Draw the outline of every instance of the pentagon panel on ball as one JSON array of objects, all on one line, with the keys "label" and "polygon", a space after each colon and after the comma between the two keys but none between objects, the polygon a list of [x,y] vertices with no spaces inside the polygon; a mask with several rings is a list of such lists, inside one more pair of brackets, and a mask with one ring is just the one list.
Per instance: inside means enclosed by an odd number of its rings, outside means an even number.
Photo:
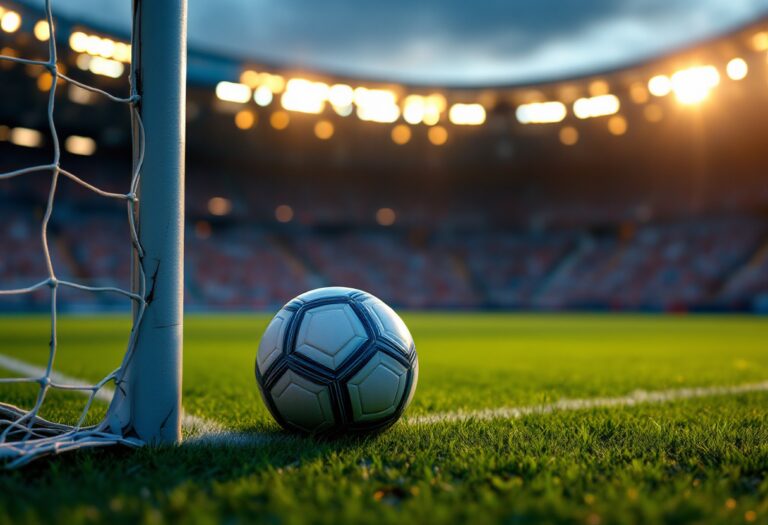
[{"label": "pentagon panel on ball", "polygon": [[270,322],[259,345],[256,363],[256,378],[262,396],[269,410],[280,425],[289,430],[312,434],[335,434],[369,432],[385,429],[397,421],[409,404],[414,394],[418,378],[418,361],[412,336],[405,324],[393,309],[377,298],[363,291],[341,287],[329,287],[309,291],[288,302]]}]

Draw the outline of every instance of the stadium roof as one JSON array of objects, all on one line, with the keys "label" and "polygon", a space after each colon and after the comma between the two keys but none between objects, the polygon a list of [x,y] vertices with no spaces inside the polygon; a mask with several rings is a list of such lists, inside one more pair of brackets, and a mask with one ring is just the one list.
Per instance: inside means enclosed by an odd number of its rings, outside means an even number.
[{"label": "stadium roof", "polygon": [[[551,0],[512,2],[497,0],[440,0],[371,2],[291,0],[190,0],[190,44],[196,48],[265,63],[304,68],[360,78],[384,79],[412,84],[480,85],[529,83],[576,76],[628,65],[727,31],[768,13],[768,0]],[[124,33],[128,31],[130,4],[128,0],[61,0],[58,11]],[[27,5],[41,6],[44,0],[24,0]]]}]

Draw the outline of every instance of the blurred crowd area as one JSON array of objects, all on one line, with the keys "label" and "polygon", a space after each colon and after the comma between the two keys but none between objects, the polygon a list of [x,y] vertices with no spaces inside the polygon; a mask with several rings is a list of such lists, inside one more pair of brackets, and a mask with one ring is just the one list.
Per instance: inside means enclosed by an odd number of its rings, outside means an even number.
[{"label": "blurred crowd area", "polygon": [[[345,202],[326,201],[321,193],[315,194],[313,207],[280,204],[286,195],[252,183],[228,189],[231,198],[214,196],[222,193],[221,179],[207,175],[188,185],[188,218],[185,265],[187,310],[274,310],[299,293],[318,286],[341,285],[365,289],[397,307],[419,309],[628,310],[650,311],[725,310],[768,312],[768,217],[754,211],[717,211],[657,219],[640,210],[633,210],[631,222],[619,205],[613,222],[603,206],[581,205],[573,220],[544,224],[534,218],[517,228],[487,219],[505,212],[488,202],[476,215],[469,199],[463,212],[442,209],[440,203],[383,210],[373,203],[371,195],[349,192]],[[127,215],[124,203],[99,197],[63,178],[59,185],[48,234],[51,257],[57,277],[91,285],[129,287],[131,260]],[[5,289],[26,287],[48,277],[39,233],[51,175],[39,174],[0,183],[0,288]],[[58,303],[61,311],[109,311],[127,308],[127,300],[119,295],[89,293],[62,288]],[[0,311],[11,312],[49,309],[49,291],[44,289],[32,294],[0,297]],[[107,164],[87,174],[87,179],[111,191],[121,191]],[[265,213],[247,213],[248,206]]]}]

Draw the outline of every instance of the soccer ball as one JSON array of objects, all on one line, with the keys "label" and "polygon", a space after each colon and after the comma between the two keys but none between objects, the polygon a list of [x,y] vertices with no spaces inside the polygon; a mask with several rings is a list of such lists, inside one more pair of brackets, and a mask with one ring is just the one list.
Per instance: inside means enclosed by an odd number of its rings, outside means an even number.
[{"label": "soccer ball", "polygon": [[256,376],[261,394],[271,414],[286,429],[312,434],[334,434],[348,432],[368,432],[381,430],[393,424],[408,406],[414,394],[418,377],[418,362],[414,343],[409,331],[399,316],[381,300],[363,291],[340,287],[328,287],[306,292],[287,303],[270,322],[259,345],[256,366]]}]

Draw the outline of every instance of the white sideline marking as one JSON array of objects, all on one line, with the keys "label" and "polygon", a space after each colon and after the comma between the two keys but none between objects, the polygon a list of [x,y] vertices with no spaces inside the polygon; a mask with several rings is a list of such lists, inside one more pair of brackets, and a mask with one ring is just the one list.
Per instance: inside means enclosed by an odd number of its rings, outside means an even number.
[{"label": "white sideline marking", "polygon": [[[27,363],[21,360],[0,354],[0,368],[31,378],[43,378],[47,369]],[[215,435],[226,431],[224,427],[217,423],[209,420],[190,415],[183,415],[182,426],[193,435]],[[90,384],[87,380],[75,378],[53,370],[49,377],[53,383],[68,386],[89,386]],[[105,385],[96,393],[95,398],[108,403],[113,399],[114,389]],[[81,394],[90,396],[90,391],[82,390],[76,390]]]},{"label": "white sideline marking", "polygon": [[551,403],[527,406],[438,413],[412,417],[407,419],[408,424],[433,424],[447,422],[478,421],[485,421],[499,419],[518,419],[526,415],[547,414],[563,411],[571,411],[586,410],[596,408],[629,407],[644,404],[657,404],[681,400],[708,397],[732,395],[754,392],[763,392],[768,391],[768,381],[731,386],[694,387],[654,391],[636,390],[625,396],[575,399],[562,399]]},{"label": "white sideline marking", "polygon": [[[646,404],[658,404],[681,400],[768,391],[768,380],[760,382],[729,386],[694,387],[654,391],[636,390],[625,396],[588,398],[563,399],[550,403],[516,407],[507,407],[466,411],[445,412],[404,418],[404,423],[411,425],[428,425],[444,423],[506,419],[518,419],[526,415],[549,414],[564,411],[576,411],[598,408],[629,407]],[[280,434],[229,431],[219,423],[192,415],[183,415],[182,426],[191,435],[184,443],[193,444],[239,446],[249,446],[267,443],[277,439],[284,442],[288,436]],[[34,378],[43,377],[45,368],[29,364],[23,361],[0,354],[0,368]],[[50,377],[55,383],[71,386],[80,386],[89,384],[86,380],[74,378],[58,372],[52,372]],[[96,398],[107,402],[111,401],[114,391],[110,388],[104,387],[97,393]],[[88,394],[87,390],[80,393]]]}]

